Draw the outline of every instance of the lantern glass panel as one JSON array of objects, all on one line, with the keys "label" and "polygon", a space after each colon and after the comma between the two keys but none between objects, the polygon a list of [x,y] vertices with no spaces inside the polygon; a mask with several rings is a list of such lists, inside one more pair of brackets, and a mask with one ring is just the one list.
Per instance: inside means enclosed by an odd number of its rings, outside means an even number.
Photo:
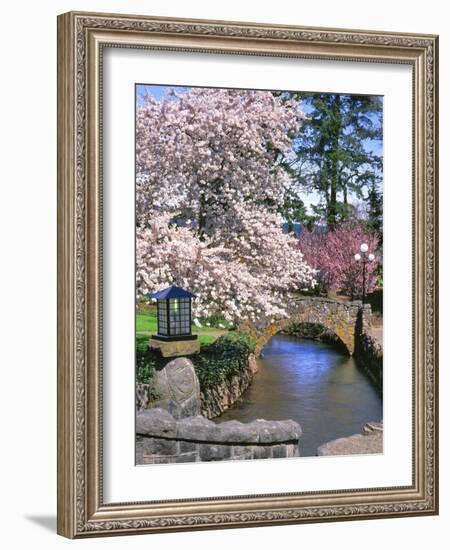
[{"label": "lantern glass panel", "polygon": [[158,300],[157,303],[158,325],[158,333],[164,335],[168,335],[167,312],[166,300]]},{"label": "lantern glass panel", "polygon": [[169,300],[169,314],[170,336],[187,335],[191,333],[191,328],[190,324],[191,320],[190,305],[190,298],[178,298]]}]

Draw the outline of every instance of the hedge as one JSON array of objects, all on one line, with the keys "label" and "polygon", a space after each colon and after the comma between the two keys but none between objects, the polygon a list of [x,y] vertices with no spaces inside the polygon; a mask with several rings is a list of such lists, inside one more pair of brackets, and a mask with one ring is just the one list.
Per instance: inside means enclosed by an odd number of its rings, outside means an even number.
[{"label": "hedge", "polygon": [[[200,383],[200,387],[202,391],[215,387],[237,373],[244,372],[248,365],[248,356],[255,351],[255,340],[247,333],[234,331],[230,331],[211,343],[202,345],[200,353],[188,357],[193,363]],[[172,358],[163,359],[158,351],[149,349],[143,345],[137,345],[136,354],[136,383],[150,383],[155,370],[163,368]]]},{"label": "hedge", "polygon": [[249,354],[254,352],[256,344],[252,337],[247,333],[234,331],[230,331],[220,337],[213,343],[203,346],[200,354],[190,357],[193,362],[200,383],[200,387],[202,391],[213,388],[228,379],[235,374],[245,371],[248,365],[248,358]]}]

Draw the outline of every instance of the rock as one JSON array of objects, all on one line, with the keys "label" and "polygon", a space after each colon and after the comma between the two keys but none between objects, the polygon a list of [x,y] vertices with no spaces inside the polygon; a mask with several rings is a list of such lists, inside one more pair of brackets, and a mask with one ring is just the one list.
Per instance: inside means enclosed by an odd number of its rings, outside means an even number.
[{"label": "rock", "polygon": [[287,458],[297,457],[300,456],[300,452],[299,445],[298,443],[293,443],[295,444],[286,445],[286,454]]},{"label": "rock", "polygon": [[154,398],[151,404],[152,407],[161,408],[170,412],[175,419],[198,415],[201,409],[200,388],[199,382],[192,362],[188,358],[181,357],[171,361],[162,369],[155,372],[151,386],[150,391]]},{"label": "rock", "polygon": [[380,422],[370,422],[366,424],[363,428],[363,434],[369,435],[374,433],[372,432],[382,432],[383,430],[383,423],[382,421]]},{"label": "rock", "polygon": [[215,442],[218,438],[217,434],[219,430],[218,426],[211,421],[199,415],[194,417],[185,418],[178,420],[178,438],[190,441],[210,441]]},{"label": "rock", "polygon": [[272,446],[272,454],[273,458],[286,458],[287,456],[287,446],[285,445],[274,445],[276,446]]},{"label": "rock", "polygon": [[[265,459],[269,458],[276,457],[275,454],[273,456],[272,452],[276,450],[274,449],[277,448],[277,450],[279,446],[255,446],[253,449],[252,458],[255,459]],[[286,457],[285,453],[283,456]]]},{"label": "rock", "polygon": [[214,388],[206,390],[206,392],[201,394],[201,398],[202,408],[201,413],[208,418],[214,418],[218,416],[235,404],[249,386],[258,367],[256,360],[254,355],[250,354],[248,360],[248,366],[245,371],[226,380]]},{"label": "rock", "polygon": [[188,441],[180,440],[179,445],[180,453],[190,453],[195,451],[197,447],[197,443]]},{"label": "rock", "polygon": [[362,434],[355,434],[351,436],[337,439],[326,443],[320,446],[317,451],[318,456],[338,456],[358,454],[378,454],[383,452],[383,438],[382,423],[371,422],[365,425]]},{"label": "rock", "polygon": [[184,453],[178,455],[176,458],[175,462],[178,463],[187,463],[194,462],[198,461],[199,457],[199,455],[197,451],[194,452]]},{"label": "rock", "polygon": [[254,376],[258,371],[259,366],[255,355],[254,354],[250,354],[248,358],[248,368],[252,376]]},{"label": "rock", "polygon": [[210,461],[223,460],[231,457],[231,446],[225,445],[203,444],[199,444],[199,455],[201,461]]},{"label": "rock", "polygon": [[149,401],[149,384],[136,384],[136,407],[138,411],[147,408]]},{"label": "rock", "polygon": [[138,413],[136,417],[136,434],[141,435],[159,437],[176,437],[177,428],[177,424],[174,418],[168,411],[158,408],[153,408],[151,409],[147,409]]},{"label": "rock", "polygon": [[378,342],[370,335],[365,332],[358,337],[355,355],[356,360],[366,373],[372,380],[379,389],[382,389],[383,379],[383,350],[382,345]]},{"label": "rock", "polygon": [[259,440],[259,430],[257,425],[253,422],[245,424],[238,421],[232,420],[233,421],[228,421],[218,424],[219,429],[216,435],[218,441],[230,443],[257,443]]},{"label": "rock", "polygon": [[146,457],[155,455],[158,456],[170,456],[177,455],[179,450],[178,447],[178,443],[176,440],[156,438],[145,438],[143,442],[143,456]]},{"label": "rock", "polygon": [[249,446],[232,446],[232,459],[239,460],[249,459],[253,458],[253,453],[252,451],[253,447]]},{"label": "rock", "polygon": [[143,438],[139,436],[136,436],[135,441],[135,463],[136,465],[141,464],[143,464]]},{"label": "rock", "polygon": [[[262,459],[299,456],[298,440],[301,434],[301,428],[294,420],[276,421],[258,420],[248,423],[232,421],[217,424],[199,415],[191,417],[176,419],[165,409],[153,408],[138,412],[136,419],[136,464],[157,464],[200,461]],[[369,439],[376,436],[371,435],[362,437]],[[380,433],[374,429],[373,434]]]},{"label": "rock", "polygon": [[258,419],[250,424],[254,424],[257,428],[259,435],[258,441],[261,443],[284,442],[298,440],[302,434],[302,430],[299,424],[293,420],[271,421],[260,419]]},{"label": "rock", "polygon": [[167,341],[158,340],[153,337],[151,337],[148,345],[150,349],[158,349],[164,358],[177,357],[184,357],[190,355],[196,354],[200,352],[200,343],[198,339]]}]

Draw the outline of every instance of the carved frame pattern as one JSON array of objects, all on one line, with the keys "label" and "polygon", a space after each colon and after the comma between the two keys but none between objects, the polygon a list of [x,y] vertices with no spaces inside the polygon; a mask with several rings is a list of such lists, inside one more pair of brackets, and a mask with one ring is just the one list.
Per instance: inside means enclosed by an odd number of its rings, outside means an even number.
[{"label": "carved frame pattern", "polygon": [[[437,163],[437,36],[279,26],[70,12],[58,18],[58,381],[58,533],[69,537],[208,528],[217,528],[430,514],[436,514],[438,509],[437,463]],[[104,45],[115,47],[161,48],[191,51],[289,56],[412,64],[414,71],[414,140],[415,144],[414,193],[415,336],[414,340],[415,466],[412,487],[317,492],[312,494],[255,495],[240,497],[105,505],[102,501],[101,367],[101,168],[98,81],[101,77],[101,52]]]}]

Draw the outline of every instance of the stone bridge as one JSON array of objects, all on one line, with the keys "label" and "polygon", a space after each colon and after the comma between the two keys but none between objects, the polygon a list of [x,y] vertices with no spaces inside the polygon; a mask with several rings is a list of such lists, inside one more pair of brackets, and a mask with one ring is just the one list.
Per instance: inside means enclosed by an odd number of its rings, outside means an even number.
[{"label": "stone bridge", "polygon": [[304,297],[293,300],[288,317],[279,319],[257,326],[245,324],[239,328],[252,333],[257,342],[256,354],[259,354],[264,346],[277,332],[289,331],[293,325],[309,324],[322,326],[338,338],[352,356],[355,351],[357,339],[370,328],[371,316],[371,306],[367,304],[363,305],[361,301],[344,302],[326,298],[312,297]]}]

